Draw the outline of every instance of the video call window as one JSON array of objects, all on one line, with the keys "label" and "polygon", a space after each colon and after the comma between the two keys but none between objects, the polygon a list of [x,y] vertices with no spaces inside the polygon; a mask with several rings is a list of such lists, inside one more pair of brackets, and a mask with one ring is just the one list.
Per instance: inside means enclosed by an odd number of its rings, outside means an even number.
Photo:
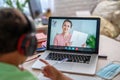
[{"label": "video call window", "polygon": [[[96,31],[97,25],[97,21],[95,20],[82,20],[72,19],[68,19],[70,20],[65,22],[67,23],[63,22],[67,19],[52,19],[51,26],[51,30],[50,41],[50,45],[59,46],[65,46],[76,47],[91,48],[95,48]],[[65,33],[67,33],[67,35],[62,35]],[[68,22],[71,21],[71,23]],[[72,27],[68,27],[69,26],[70,26]],[[72,26],[71,25],[72,22]]]}]

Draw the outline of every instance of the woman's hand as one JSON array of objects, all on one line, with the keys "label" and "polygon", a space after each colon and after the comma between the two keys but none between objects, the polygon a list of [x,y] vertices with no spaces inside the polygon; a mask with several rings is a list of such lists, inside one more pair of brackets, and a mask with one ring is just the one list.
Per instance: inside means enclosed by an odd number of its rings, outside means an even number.
[{"label": "woman's hand", "polygon": [[86,47],[86,43],[85,43],[81,45],[83,46],[81,47]]},{"label": "woman's hand", "polygon": [[65,43],[65,46],[69,46],[72,45],[72,42],[69,42]]},{"label": "woman's hand", "polygon": [[47,65],[43,68],[42,72],[44,75],[44,76],[49,78],[53,80],[73,80],[69,78],[63,74],[51,65],[49,63],[42,59],[39,60]]}]

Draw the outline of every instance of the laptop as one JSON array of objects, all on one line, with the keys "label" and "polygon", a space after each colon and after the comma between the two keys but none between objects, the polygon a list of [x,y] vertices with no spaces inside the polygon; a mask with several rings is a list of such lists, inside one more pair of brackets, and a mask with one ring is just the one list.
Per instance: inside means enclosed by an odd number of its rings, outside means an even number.
[{"label": "laptop", "polygon": [[[99,41],[100,22],[100,18],[94,17],[50,17],[49,20],[48,28],[47,43],[47,48],[45,52],[39,57],[43,59],[44,59],[50,63],[52,65],[59,70],[63,72],[73,73],[82,74],[94,75],[96,71],[96,68],[98,59]],[[72,25],[73,26],[69,28],[69,37],[65,39],[70,39],[68,40],[72,43],[68,45],[63,45],[64,42],[67,42],[62,40],[63,35],[61,34],[64,32],[63,29],[64,21],[67,20],[71,21]],[[37,69],[41,69],[41,68],[46,65],[38,60],[34,61],[36,62],[32,65],[32,68]],[[55,44],[55,39],[58,34],[58,37],[57,41],[60,41],[61,44]],[[85,45],[82,45],[83,44]]]}]

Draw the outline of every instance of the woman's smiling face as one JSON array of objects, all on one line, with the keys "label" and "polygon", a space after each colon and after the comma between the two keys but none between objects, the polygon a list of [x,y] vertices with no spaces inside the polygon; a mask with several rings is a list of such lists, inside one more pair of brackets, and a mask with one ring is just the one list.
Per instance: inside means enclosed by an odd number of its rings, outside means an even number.
[{"label": "woman's smiling face", "polygon": [[71,27],[71,23],[66,21],[65,23],[64,21],[63,27],[62,25],[63,33],[65,33],[69,32],[69,31]]}]

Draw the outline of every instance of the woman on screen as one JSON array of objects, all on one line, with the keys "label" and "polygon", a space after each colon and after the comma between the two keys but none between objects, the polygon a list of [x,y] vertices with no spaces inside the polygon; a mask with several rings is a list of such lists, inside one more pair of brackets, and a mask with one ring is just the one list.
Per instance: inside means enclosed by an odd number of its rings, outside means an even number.
[{"label": "woman on screen", "polygon": [[70,40],[72,35],[69,33],[71,32],[69,32],[72,27],[72,22],[68,19],[64,20],[64,21],[62,25],[62,33],[56,35],[54,39],[54,45],[61,46],[67,46],[71,45],[71,44]]}]

